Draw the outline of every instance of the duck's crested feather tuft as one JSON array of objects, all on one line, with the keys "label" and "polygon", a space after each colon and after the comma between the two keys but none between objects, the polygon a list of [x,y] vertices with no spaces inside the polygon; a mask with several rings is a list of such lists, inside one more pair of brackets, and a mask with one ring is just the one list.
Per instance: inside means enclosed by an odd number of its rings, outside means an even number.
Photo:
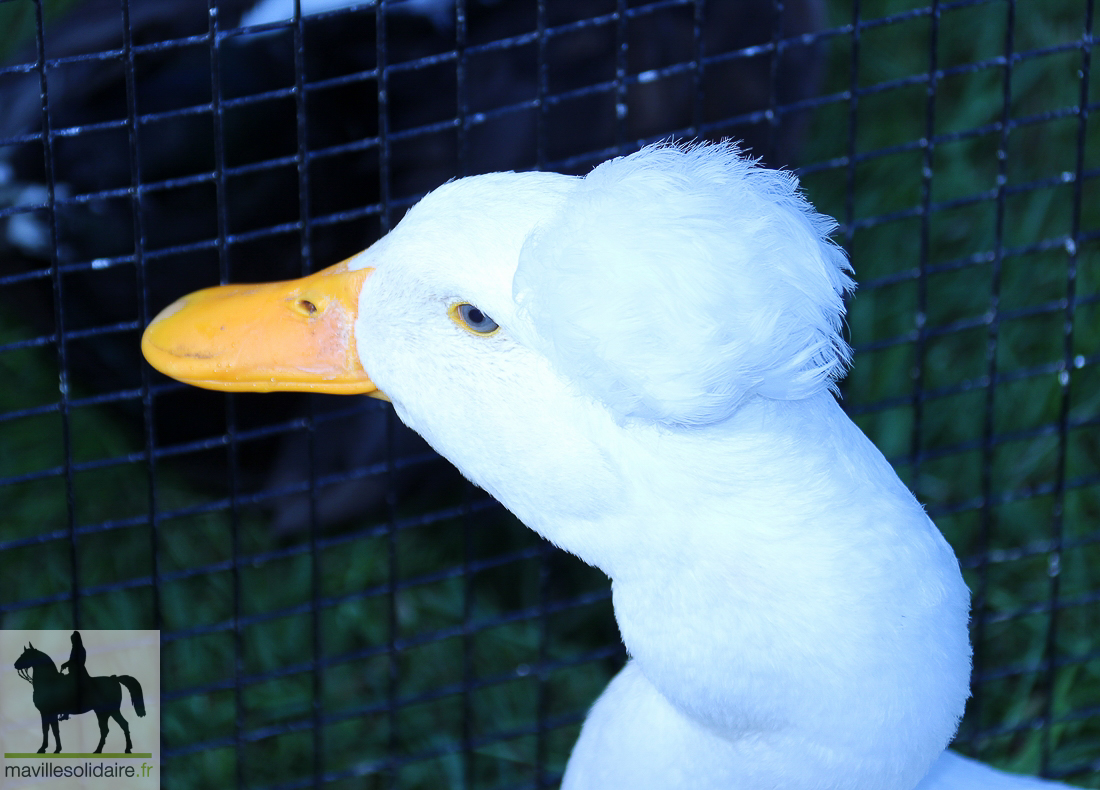
[{"label": "duck's crested feather tuft", "polygon": [[706,425],[726,420],[751,393],[778,399],[799,399],[832,387],[845,371],[851,351],[841,335],[845,294],[854,288],[845,254],[828,236],[837,223],[812,209],[791,173],[763,168],[741,154],[732,142],[688,145],[658,144],[599,165],[573,189],[556,215],[538,227],[524,243],[513,285],[514,296],[533,333],[526,340],[547,356],[560,373],[622,418],[637,418],[681,426]]}]

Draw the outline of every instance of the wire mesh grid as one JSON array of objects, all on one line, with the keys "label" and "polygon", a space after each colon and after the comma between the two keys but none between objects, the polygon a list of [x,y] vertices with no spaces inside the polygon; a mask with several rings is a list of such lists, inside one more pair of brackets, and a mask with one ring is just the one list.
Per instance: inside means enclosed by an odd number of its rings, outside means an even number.
[{"label": "wire mesh grid", "polygon": [[844,407],[892,461],[955,547],[973,593],[974,691],[955,747],[1004,767],[1100,788],[1100,455],[1100,211],[1092,47],[1093,1],[714,0],[526,0],[384,3],[306,14],[307,4],[263,16],[240,0],[2,0],[0,15],[0,361],[7,383],[0,393],[0,624],[5,628],[161,628],[163,641],[163,784],[174,787],[547,787],[556,785],[586,709],[623,661],[605,577],[539,540],[398,424],[383,403],[314,397],[215,395],[168,382],[142,364],[137,341],[148,319],[177,296],[208,284],[298,276],[357,252],[385,232],[421,194],[450,178],[489,170],[542,168],[582,174],[595,163],[663,137],[735,137],[770,164],[795,168],[815,205],[838,218],[861,285],[848,313],[856,364],[844,387]]}]

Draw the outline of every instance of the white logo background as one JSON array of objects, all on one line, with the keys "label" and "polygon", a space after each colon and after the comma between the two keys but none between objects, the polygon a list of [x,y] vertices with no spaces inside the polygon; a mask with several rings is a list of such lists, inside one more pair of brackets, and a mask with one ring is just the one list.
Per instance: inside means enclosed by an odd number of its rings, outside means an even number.
[{"label": "white logo background", "polygon": [[[19,676],[15,664],[28,643],[51,658],[58,669],[70,656],[72,630],[0,630],[0,788],[44,787],[59,790],[71,788],[152,788],[160,786],[160,631],[144,630],[79,630],[86,653],[85,667],[91,676],[129,675],[140,682],[146,710],[145,717],[138,717],[128,688],[121,686],[122,702],[119,710],[129,727],[134,753],[150,753],[152,758],[139,759],[99,758],[5,758],[4,753],[36,753],[42,743],[41,718],[33,702],[33,687]],[[40,767],[51,761],[53,768],[102,763],[134,767],[139,776],[134,778],[76,777],[16,779],[5,776],[7,765]],[[58,724],[63,754],[92,753],[98,744],[100,735],[96,713],[90,712],[71,716]],[[116,720],[109,718],[104,754],[116,754],[125,752],[125,737]],[[46,756],[53,755],[56,746],[51,728],[48,734]],[[154,768],[146,778],[140,778],[142,762]]]}]

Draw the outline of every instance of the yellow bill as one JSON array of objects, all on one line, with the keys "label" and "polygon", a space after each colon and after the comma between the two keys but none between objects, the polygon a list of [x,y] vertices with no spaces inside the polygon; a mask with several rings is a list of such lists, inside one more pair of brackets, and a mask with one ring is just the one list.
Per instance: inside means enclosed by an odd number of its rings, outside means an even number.
[{"label": "yellow bill", "polygon": [[384,398],[367,375],[358,358],[354,330],[361,287],[374,269],[349,270],[348,260],[301,279],[264,284],[216,286],[185,296],[162,311],[147,327],[142,338],[142,353],[153,367],[171,377],[198,387],[227,391],[307,391],[340,394],[369,394]]}]

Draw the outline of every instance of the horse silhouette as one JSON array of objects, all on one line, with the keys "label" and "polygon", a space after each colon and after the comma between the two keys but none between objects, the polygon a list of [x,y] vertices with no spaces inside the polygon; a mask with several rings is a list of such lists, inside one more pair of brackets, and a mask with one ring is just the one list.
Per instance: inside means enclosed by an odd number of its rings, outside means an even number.
[{"label": "horse silhouette", "polygon": [[37,753],[45,753],[48,743],[48,729],[52,727],[56,746],[54,753],[62,752],[58,724],[59,716],[94,711],[98,719],[101,739],[94,753],[101,753],[107,736],[109,718],[114,718],[122,728],[126,741],[125,753],[132,753],[132,744],[127,721],[120,713],[122,697],[121,686],[126,685],[138,716],[143,717],[146,713],[141,686],[135,678],[128,675],[84,677],[72,672],[66,675],[59,672],[51,658],[29,643],[14,665],[21,677],[33,685],[33,701],[40,714],[42,731],[42,744]]}]

